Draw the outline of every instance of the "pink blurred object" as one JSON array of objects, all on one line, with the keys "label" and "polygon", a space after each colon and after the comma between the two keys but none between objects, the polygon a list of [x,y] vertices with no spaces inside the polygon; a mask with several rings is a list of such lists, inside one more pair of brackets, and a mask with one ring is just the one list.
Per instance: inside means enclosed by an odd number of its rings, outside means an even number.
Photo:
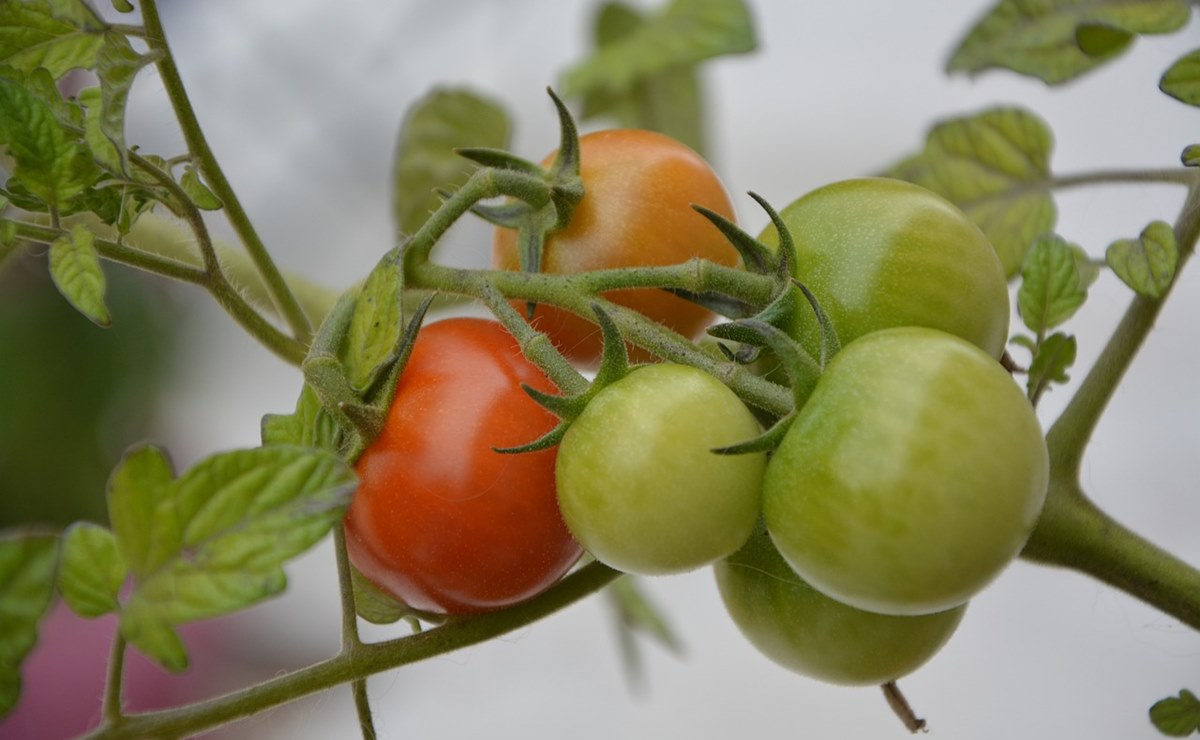
[{"label": "pink blurred object", "polygon": [[[92,620],[77,617],[60,601],[42,623],[37,646],[23,664],[21,694],[17,705],[10,715],[0,720],[0,740],[60,740],[81,735],[99,725],[111,643],[116,629],[116,617],[110,614]],[[191,667],[181,674],[170,674],[130,647],[126,652],[123,696],[125,711],[132,712],[165,708],[205,698],[213,693],[217,665],[220,661],[219,645],[222,641],[223,622],[215,621],[187,625],[180,631],[188,650]]]}]

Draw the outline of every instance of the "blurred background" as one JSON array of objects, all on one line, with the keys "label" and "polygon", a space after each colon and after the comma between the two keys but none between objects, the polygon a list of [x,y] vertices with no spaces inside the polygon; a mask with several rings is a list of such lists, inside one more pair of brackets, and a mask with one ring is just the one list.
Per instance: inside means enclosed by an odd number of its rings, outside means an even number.
[{"label": "blurred background", "polygon": [[[581,0],[459,0],[455,3],[210,0],[204,3],[163,2],[163,19],[185,82],[214,151],[279,263],[340,290],[365,274],[392,242],[390,167],[397,129],[408,106],[438,85],[465,85],[506,105],[515,122],[513,151],[536,161],[556,145],[557,123],[544,89],[588,51],[594,3]],[[1200,43],[1199,23],[1171,36],[1140,38],[1122,59],[1059,89],[1001,71],[970,79],[941,72],[949,52],[990,1],[807,3],[752,2],[760,50],[706,66],[711,160],[733,195],[742,223],[753,234],[767,221],[745,192],[752,189],[779,207],[829,181],[877,171],[919,147],[932,121],[1015,102],[1041,115],[1055,131],[1054,172],[1176,166],[1183,146],[1200,141],[1200,114],[1155,89],[1162,70]],[[835,688],[793,675],[762,658],[742,639],[724,613],[708,570],[641,582],[685,644],[683,657],[644,644],[644,681],[635,689],[621,671],[612,615],[603,599],[592,599],[514,635],[371,679],[369,689],[382,738],[723,738],[732,736],[905,737],[877,689]],[[11,388],[24,367],[42,367],[45,390],[0,402],[0,514],[6,523],[103,517],[103,481],[121,449],[144,438],[166,445],[180,469],[217,450],[257,444],[261,414],[291,410],[300,387],[300,374],[248,339],[206,295],[108,270],[116,329],[102,333],[54,299],[44,313],[30,308],[40,262],[0,286],[0,388]],[[1200,690],[1200,634],[1082,575],[1017,562],[975,600],[950,645],[900,686],[937,736],[949,738],[1155,738],[1145,713],[1153,702],[1185,687]],[[1193,266],[1183,279],[1095,437],[1085,464],[1085,488],[1107,512],[1189,562],[1200,566],[1200,357],[1195,326],[1200,314],[1200,281]],[[193,688],[202,693],[232,688],[329,656],[338,649],[339,609],[332,553],[328,541],[290,566],[291,588],[285,596],[195,632]],[[1136,236],[1150,220],[1175,218],[1183,190],[1167,186],[1106,186],[1059,193],[1059,232],[1098,258],[1114,238]],[[348,689],[336,689],[219,732],[225,738],[353,737],[354,712]],[[159,80],[146,71],[133,88],[127,138],[149,152],[174,155],[184,148]],[[1080,339],[1076,376],[1088,367],[1128,302],[1129,291],[1105,272],[1082,312],[1065,327]],[[440,254],[445,261],[484,265],[490,257],[490,230],[480,222],[456,225]],[[58,367],[41,360],[29,321],[57,321],[49,334],[89,359]],[[63,449],[66,433],[89,455],[92,485],[48,478],[87,471],[45,462],[45,450]],[[67,672],[82,672],[79,648],[62,648],[62,663],[43,662],[52,692]],[[44,439],[8,422],[29,401],[48,422]],[[103,372],[116,387],[97,408],[87,383]],[[1063,388],[1043,398],[1041,416],[1049,424],[1069,395]],[[0,724],[0,737],[46,737],[12,721]],[[52,494],[61,488],[86,491],[67,509]],[[395,636],[405,627],[368,628],[368,638]],[[124,401],[154,387],[149,409]],[[95,687],[102,676],[105,644],[97,651]],[[84,698],[84,708],[97,718],[100,701]],[[111,627],[88,623],[102,642]]]}]

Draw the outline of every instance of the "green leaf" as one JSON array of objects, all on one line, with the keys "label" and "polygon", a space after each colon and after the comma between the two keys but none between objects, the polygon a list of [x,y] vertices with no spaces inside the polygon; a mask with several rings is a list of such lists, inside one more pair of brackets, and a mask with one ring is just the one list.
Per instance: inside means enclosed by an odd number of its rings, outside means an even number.
[{"label": "green leaf", "polygon": [[1196,145],[1190,145],[1184,149],[1181,155],[1181,162],[1186,166],[1196,167],[1200,166],[1200,144]]},{"label": "green leaf", "polygon": [[133,81],[139,71],[154,59],[149,55],[141,55],[134,50],[125,36],[115,32],[109,32],[104,35],[104,44],[96,60],[96,72],[99,79],[101,92],[100,105],[97,121],[101,132],[113,145],[120,156],[122,165],[120,172],[124,173],[128,171],[125,160],[127,149],[124,136],[126,104]]},{"label": "green leaf", "polygon": [[1164,221],[1154,221],[1145,228],[1138,239],[1122,239],[1111,244],[1106,251],[1106,261],[1117,276],[1138,294],[1153,298],[1160,298],[1173,281],[1179,257],[1177,242],[1172,227]]},{"label": "green leaf", "polygon": [[0,716],[7,714],[15,705],[19,696],[21,679],[20,664],[36,644],[38,623],[50,605],[53,596],[54,574],[58,550],[58,538],[51,535],[8,532],[0,535]]},{"label": "green leaf", "polygon": [[1028,371],[1027,386],[1029,397],[1035,401],[1053,384],[1066,384],[1070,379],[1067,370],[1072,367],[1077,357],[1077,343],[1075,337],[1061,333],[1055,333],[1045,338],[1041,344],[1037,345]]},{"label": "green leaf", "polygon": [[[582,119],[587,120],[607,115],[613,118],[622,127],[646,129],[662,132],[688,145],[697,152],[704,153],[706,146],[702,92],[695,64],[684,64],[644,76],[625,90],[617,92],[605,89],[593,89],[582,96]],[[599,49],[617,43],[643,25],[645,20],[637,10],[617,1],[600,6],[594,26],[595,46]]]},{"label": "green leaf", "polygon": [[63,536],[61,561],[58,577],[58,586],[69,607],[82,617],[96,617],[119,609],[119,591],[129,571],[119,551],[117,541],[112,531],[103,526],[88,522],[78,522],[68,527]]},{"label": "green leaf", "polygon": [[473,167],[453,151],[461,147],[507,147],[511,130],[507,113],[499,104],[464,89],[437,89],[415,103],[409,111],[399,133],[393,168],[393,211],[398,234],[409,235],[417,230],[440,203],[437,191],[451,189],[465,182]]},{"label": "green leaf", "polygon": [[244,608],[282,590],[287,585],[282,563],[318,542],[343,516],[357,482],[354,472],[344,461],[331,453],[298,447],[276,446],[222,453],[203,460],[178,479],[165,486],[153,513],[150,538],[164,558],[138,581],[121,614],[121,632],[133,644],[172,671],[186,667],[186,658],[174,628],[187,622],[214,617]]},{"label": "green leaf", "polygon": [[1164,93],[1185,103],[1195,106],[1200,106],[1200,48],[1185,55],[1173,63],[1161,78],[1159,86]]},{"label": "green leaf", "polygon": [[77,223],[69,233],[59,237],[50,245],[49,260],[50,273],[57,288],[76,309],[99,326],[108,327],[111,323],[111,317],[105,301],[106,282],[94,244],[94,236],[86,226]]},{"label": "green leaf", "polygon": [[95,160],[109,173],[119,175],[125,172],[126,168],[124,152],[116,146],[103,130],[101,117],[102,107],[102,92],[99,86],[83,89],[77,96],[85,111],[84,128],[84,140],[90,149]]},{"label": "green leaf", "polygon": [[203,183],[194,167],[190,166],[185,167],[184,172],[180,179],[180,185],[198,208],[205,210],[218,210],[222,208],[222,201]]},{"label": "green leaf", "polygon": [[936,124],[928,134],[923,151],[900,162],[884,173],[888,177],[906,180],[930,189],[956,204],[981,228],[995,248],[1007,275],[1011,277],[1020,270],[1026,252],[1037,237],[1053,228],[1056,220],[1055,204],[1048,188],[1053,137],[1049,128],[1038,116],[1018,108],[996,108],[976,115],[952,119]]},{"label": "green leaf", "polygon": [[174,536],[164,543],[160,532],[155,528],[155,513],[174,477],[172,464],[162,449],[151,445],[141,445],[128,450],[109,478],[107,489],[108,513],[122,558],[137,578],[143,578],[173,555],[176,549]]},{"label": "green leaf", "polygon": [[86,147],[60,121],[58,116],[64,112],[62,105],[46,101],[44,89],[50,77],[45,70],[38,70],[22,81],[12,70],[0,71],[0,146],[6,146],[8,155],[16,161],[12,177],[51,208],[58,209],[98,180],[99,170]]},{"label": "green leaf", "polygon": [[333,451],[337,449],[340,441],[340,432],[335,421],[321,403],[316,393],[309,385],[305,384],[302,389],[293,414],[271,414],[264,416],[261,429],[263,445],[293,445]]},{"label": "green leaf", "polygon": [[1018,308],[1025,325],[1039,336],[1069,319],[1086,300],[1087,290],[1076,262],[1074,246],[1054,234],[1048,234],[1039,239],[1030,251],[1022,272],[1022,283],[1018,293]]},{"label": "green leaf", "polygon": [[113,8],[121,13],[130,13],[134,11],[135,7],[129,0],[111,0]]},{"label": "green leaf", "polygon": [[1021,74],[1036,77],[1049,84],[1059,84],[1078,77],[1120,54],[1132,42],[1134,35],[1167,33],[1183,28],[1191,16],[1186,0],[1040,0],[1000,0],[966,35],[947,63],[947,71],[974,74],[990,68],[1006,68]]},{"label": "green leaf", "polygon": [[103,35],[108,27],[88,5],[80,0],[24,0],[20,2],[0,2],[0,63],[29,72],[39,67],[46,68],[56,80],[74,68],[90,69],[95,67],[97,58],[104,44]]},{"label": "green leaf", "polygon": [[752,19],[745,3],[740,0],[672,0],[663,10],[646,18],[643,23],[631,29],[627,13],[610,32],[616,39],[599,47],[595,53],[566,72],[562,84],[563,97],[599,95],[624,96],[639,82],[662,73],[690,67],[717,56],[749,52],[757,48]]},{"label": "green leaf", "polygon": [[358,569],[351,565],[351,577],[356,609],[359,616],[370,623],[382,625],[394,623],[404,617],[412,614],[412,610],[405,604],[393,598],[365,577]]},{"label": "green leaf", "polygon": [[358,295],[347,334],[343,360],[348,378],[353,388],[360,393],[369,387],[379,372],[386,367],[403,329],[401,294],[402,279],[401,264],[402,249],[397,247],[386,254],[368,276]]},{"label": "green leaf", "polygon": [[1177,697],[1167,697],[1155,703],[1148,711],[1151,721],[1159,731],[1165,735],[1175,737],[1184,737],[1200,732],[1200,700],[1190,690],[1182,689]]}]

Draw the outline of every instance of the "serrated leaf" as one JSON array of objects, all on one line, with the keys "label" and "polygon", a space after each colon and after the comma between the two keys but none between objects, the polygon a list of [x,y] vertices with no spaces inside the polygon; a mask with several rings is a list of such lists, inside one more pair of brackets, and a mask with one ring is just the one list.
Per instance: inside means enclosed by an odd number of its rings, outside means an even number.
[{"label": "serrated leaf", "polygon": [[1185,55],[1173,63],[1161,78],[1159,86],[1162,92],[1187,104],[1200,107],[1200,48]]},{"label": "serrated leaf", "polygon": [[0,535],[0,716],[7,714],[15,705],[19,696],[21,679],[20,668],[22,662],[36,644],[38,624],[51,602],[53,594],[54,574],[58,551],[58,538],[51,535],[9,532]]},{"label": "serrated leaf", "polygon": [[1184,737],[1200,732],[1200,700],[1189,690],[1183,689],[1177,697],[1167,697],[1155,703],[1149,710],[1150,719],[1157,729],[1165,735],[1176,737]]},{"label": "serrated leaf", "polygon": [[103,131],[101,122],[102,100],[102,92],[98,86],[82,90],[77,97],[85,110],[84,127],[84,140],[90,149],[94,158],[104,169],[113,174],[122,174],[126,167],[123,153]]},{"label": "serrated leaf", "polygon": [[78,615],[91,618],[119,609],[119,591],[129,571],[119,551],[117,541],[112,531],[103,526],[88,522],[79,522],[70,526],[63,534],[61,561],[58,576],[59,589],[69,607]]},{"label": "serrated leaf", "polygon": [[125,160],[127,149],[124,136],[126,104],[134,79],[139,71],[153,60],[151,56],[137,53],[123,34],[108,31],[104,36],[104,44],[96,59],[96,73],[99,79],[101,92],[100,105],[97,121],[101,132],[112,144],[120,156],[122,165],[119,171],[123,173],[128,171]]},{"label": "serrated leaf", "polygon": [[1138,239],[1122,239],[1111,244],[1106,251],[1106,261],[1115,274],[1127,285],[1137,293],[1151,298],[1161,297],[1173,280],[1179,256],[1177,243],[1172,227],[1164,221],[1154,221],[1145,228]]},{"label": "serrated leaf", "polygon": [[98,325],[106,327],[111,324],[111,316],[105,302],[106,282],[94,244],[94,235],[85,225],[77,224],[70,232],[59,237],[51,245],[49,251],[49,267],[51,276],[57,288],[78,311]]},{"label": "serrated leaf", "polygon": [[0,63],[28,72],[40,67],[48,69],[56,80],[75,68],[93,69],[104,42],[103,35],[108,27],[88,5],[80,0],[23,0],[19,2],[0,2]]},{"label": "serrated leaf", "polygon": [[399,133],[393,167],[393,213],[398,234],[409,235],[416,231],[439,205],[438,189],[450,190],[464,182],[475,167],[453,152],[458,147],[480,147],[507,148],[511,127],[506,110],[497,103],[464,89],[437,89],[411,106]]},{"label": "serrated leaf", "polygon": [[1076,263],[1074,246],[1054,234],[1048,234],[1039,239],[1031,249],[1022,271],[1022,283],[1017,295],[1019,312],[1026,326],[1039,336],[1069,319],[1086,300],[1087,291]]},{"label": "serrated leaf", "polygon": [[202,210],[218,210],[222,208],[222,201],[203,183],[194,167],[189,165],[185,168],[180,180],[180,185],[195,205]]},{"label": "serrated leaf", "polygon": [[1056,208],[1048,188],[1053,137],[1049,127],[1037,116],[1020,108],[996,108],[976,115],[950,119],[937,124],[929,131],[923,151],[898,163],[885,172],[886,176],[909,181],[942,195],[960,208],[978,225],[994,246],[1007,275],[1011,277],[1019,271],[1026,253],[1035,238],[1053,228],[1056,220]]},{"label": "serrated leaf", "polygon": [[166,487],[154,513],[151,538],[171,554],[138,581],[121,614],[121,629],[127,640],[173,671],[185,665],[175,626],[236,611],[281,591],[287,583],[282,564],[319,541],[343,516],[357,482],[353,470],[335,454],[306,448],[275,446],[223,453],[207,458]]},{"label": "serrated leaf", "polygon": [[155,513],[174,477],[172,464],[163,449],[150,445],[144,445],[129,449],[111,473],[107,486],[108,513],[120,554],[136,578],[143,578],[176,552],[175,540],[173,536],[164,541],[159,528],[155,526]]},{"label": "serrated leaf", "polygon": [[1039,2],[1024,0],[1000,0],[968,33],[947,62],[947,71],[974,74],[990,68],[1004,68],[1040,79],[1048,84],[1059,84],[1075,78],[1113,58],[1127,47],[1135,34],[1169,33],[1183,27],[1189,21],[1190,11],[1186,0],[1051,0]]},{"label": "serrated leaf", "polygon": [[340,433],[335,421],[321,403],[317,395],[309,385],[305,384],[300,392],[294,414],[265,415],[263,419],[261,432],[263,445],[293,445],[333,451],[337,449],[340,439]]},{"label": "serrated leaf", "polygon": [[690,67],[717,56],[749,52],[757,48],[752,19],[745,3],[740,0],[673,0],[661,11],[645,18],[644,22],[598,48],[594,54],[567,71],[561,87],[564,97],[599,95],[625,95],[638,82],[662,73]]},{"label": "serrated leaf", "polygon": [[402,290],[401,249],[397,248],[385,255],[367,277],[358,295],[346,338],[343,361],[350,384],[360,393],[370,386],[376,376],[389,360],[403,329],[401,294]]},{"label": "serrated leaf", "polygon": [[50,76],[42,69],[23,80],[10,70],[0,73],[0,143],[15,162],[13,178],[51,208],[58,209],[98,180],[99,170],[87,149],[59,120],[64,104],[45,101],[44,84],[38,83],[39,75],[44,81]]},{"label": "serrated leaf", "polygon": [[1030,399],[1035,402],[1053,384],[1066,384],[1070,379],[1067,370],[1072,367],[1077,357],[1077,343],[1075,337],[1058,332],[1045,338],[1041,344],[1037,345],[1028,371],[1027,388]]}]

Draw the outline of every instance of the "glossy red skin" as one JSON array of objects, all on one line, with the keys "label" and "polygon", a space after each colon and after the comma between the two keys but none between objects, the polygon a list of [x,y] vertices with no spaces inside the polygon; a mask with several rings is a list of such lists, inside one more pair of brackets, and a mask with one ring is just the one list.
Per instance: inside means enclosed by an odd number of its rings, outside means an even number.
[{"label": "glossy red skin", "polygon": [[383,433],[364,452],[355,465],[361,481],[346,518],[347,549],[352,562],[370,580],[416,610],[461,615],[502,608],[535,596],[557,581],[577,559],[582,551],[564,526],[556,501],[554,479],[557,448],[532,453],[500,454],[491,449],[525,445],[553,428],[557,420],[521,390],[522,383],[547,392],[557,391],[544,374],[521,354],[515,339],[496,321],[456,317],[427,325],[420,331],[398,385]]},{"label": "glossy red skin", "polygon": [[[612,129],[580,136],[580,174],[586,190],[567,227],[548,236],[542,255],[542,273],[567,274],[621,267],[673,265],[698,257],[729,267],[739,264],[738,252],[708,220],[693,210],[692,204],[702,205],[733,221],[733,209],[723,185],[711,167],[689,147],[665,135],[638,129]],[[635,289],[605,293],[606,298],[636,310],[695,341],[716,316],[708,310],[660,289]],[[579,365],[594,365],[601,355],[601,333],[595,324],[554,306],[539,305],[535,313],[535,326],[547,334],[560,350]],[[494,236],[493,267],[505,270],[519,270],[515,230],[498,228]],[[631,354],[635,361],[648,361],[654,357],[636,347]],[[552,154],[543,163],[548,165],[556,155]],[[524,311],[524,302],[514,303]]]}]

